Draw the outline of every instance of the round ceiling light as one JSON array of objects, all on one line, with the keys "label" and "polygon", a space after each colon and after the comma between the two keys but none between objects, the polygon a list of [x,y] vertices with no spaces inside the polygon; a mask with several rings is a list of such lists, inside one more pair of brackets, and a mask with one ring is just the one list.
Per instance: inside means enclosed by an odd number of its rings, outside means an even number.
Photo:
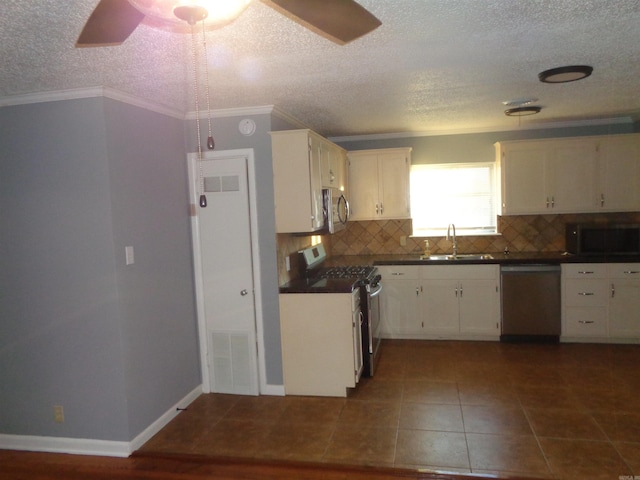
[{"label": "round ceiling light", "polygon": [[519,116],[517,117],[524,116],[533,115],[538,113],[542,110],[540,106],[522,106],[508,109],[504,111],[505,115],[510,116]]},{"label": "round ceiling light", "polygon": [[591,75],[593,67],[585,65],[574,65],[572,66],[566,66],[549,69],[538,74],[538,77],[541,82],[550,83],[564,83],[571,82],[583,79]]}]

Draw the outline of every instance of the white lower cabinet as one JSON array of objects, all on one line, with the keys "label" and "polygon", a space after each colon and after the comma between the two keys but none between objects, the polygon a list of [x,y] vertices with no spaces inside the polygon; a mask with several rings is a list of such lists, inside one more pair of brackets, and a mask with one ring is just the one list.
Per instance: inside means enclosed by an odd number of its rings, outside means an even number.
[{"label": "white lower cabinet", "polygon": [[361,331],[362,318],[358,289],[353,293],[287,293],[279,295],[284,385],[286,395],[346,396],[348,388],[355,387],[360,378],[363,366]]},{"label": "white lower cabinet", "polygon": [[609,264],[609,271],[611,282],[611,292],[609,314],[609,334],[610,338],[633,339],[640,342],[640,264],[635,263],[633,264]]},{"label": "white lower cabinet", "polygon": [[606,341],[636,342],[640,341],[640,263],[580,263],[580,264],[562,264],[562,341]]},{"label": "white lower cabinet", "polygon": [[409,266],[400,265],[396,266],[379,266],[383,287],[381,302],[383,328],[382,335],[386,338],[427,338],[497,340],[500,333],[499,269],[498,265],[435,265]]}]

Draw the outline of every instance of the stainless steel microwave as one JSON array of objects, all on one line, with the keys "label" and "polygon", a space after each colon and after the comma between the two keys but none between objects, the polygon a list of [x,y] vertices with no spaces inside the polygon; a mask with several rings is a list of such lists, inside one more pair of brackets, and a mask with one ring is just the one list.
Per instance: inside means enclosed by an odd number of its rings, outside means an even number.
[{"label": "stainless steel microwave", "polygon": [[349,204],[343,192],[336,188],[322,189],[323,197],[323,210],[325,225],[322,233],[327,233],[332,234],[344,229],[346,225],[350,213]]},{"label": "stainless steel microwave", "polygon": [[640,255],[640,225],[636,224],[616,224],[612,225],[594,224],[566,224],[566,248],[567,252],[580,255]]}]

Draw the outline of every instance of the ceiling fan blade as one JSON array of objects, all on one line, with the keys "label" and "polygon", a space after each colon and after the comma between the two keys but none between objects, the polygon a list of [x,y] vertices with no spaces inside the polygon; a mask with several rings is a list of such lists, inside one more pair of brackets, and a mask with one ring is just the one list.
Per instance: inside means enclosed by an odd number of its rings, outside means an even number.
[{"label": "ceiling fan blade", "polygon": [[76,47],[88,47],[113,46],[122,44],[131,34],[143,19],[144,15],[130,4],[127,0],[101,0],[98,4],[87,21],[76,43]]},{"label": "ceiling fan blade", "polygon": [[262,0],[262,2],[270,6],[291,19],[320,35],[338,44],[343,45],[352,41],[370,32],[379,26],[381,22],[367,10],[353,0]]}]

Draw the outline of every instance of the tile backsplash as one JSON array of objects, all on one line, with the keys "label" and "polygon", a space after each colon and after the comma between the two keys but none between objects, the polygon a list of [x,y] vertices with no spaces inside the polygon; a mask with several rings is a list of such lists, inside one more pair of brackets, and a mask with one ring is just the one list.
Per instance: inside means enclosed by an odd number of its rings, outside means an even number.
[{"label": "tile backsplash", "polygon": [[[498,235],[478,236],[459,236],[457,240],[459,253],[502,253],[507,246],[511,252],[557,252],[565,250],[565,224],[570,223],[640,223],[640,212],[627,213],[503,216],[498,217]],[[431,253],[436,254],[451,253],[452,243],[443,237],[411,237],[412,228],[411,219],[405,220],[353,221],[348,223],[345,229],[333,235],[322,236],[321,240],[329,255],[421,254],[423,250],[423,242],[426,238],[430,240]],[[296,251],[311,246],[313,239],[310,235],[277,234],[279,285],[297,277],[298,268]],[[291,270],[287,272],[285,266],[285,259],[288,255],[291,261]]]},{"label": "tile backsplash", "polygon": [[[570,223],[640,223],[640,212],[627,213],[547,215],[498,216],[498,235],[476,236],[459,236],[457,240],[459,252],[470,253],[493,253],[502,252],[507,246],[511,252],[556,252],[565,250],[565,224]],[[422,253],[424,239],[430,239],[431,253],[438,254],[451,253],[452,243],[443,237],[411,237],[412,228],[411,219],[405,220],[392,220],[349,222],[346,229],[329,237],[332,255],[414,254]]]}]

